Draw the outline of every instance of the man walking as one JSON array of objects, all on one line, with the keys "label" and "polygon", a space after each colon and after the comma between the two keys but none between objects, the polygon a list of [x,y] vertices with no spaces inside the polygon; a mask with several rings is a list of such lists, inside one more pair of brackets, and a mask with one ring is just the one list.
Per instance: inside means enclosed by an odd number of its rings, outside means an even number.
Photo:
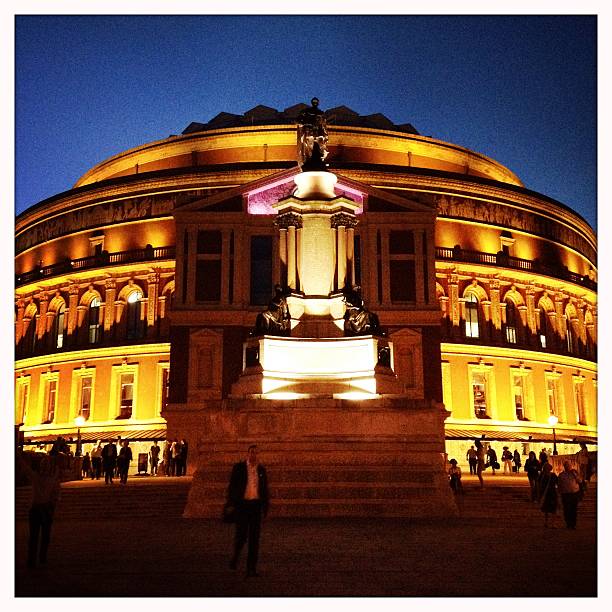
[{"label": "man walking", "polygon": [[576,470],[572,469],[570,461],[565,461],[563,465],[565,470],[558,475],[558,490],[561,496],[564,518],[568,529],[576,529],[578,505],[580,500],[581,490],[580,484],[581,480]]},{"label": "man walking", "polygon": [[470,449],[469,448],[466,454],[466,457],[468,461],[470,470],[470,475],[476,475],[477,471],[477,466],[478,460],[476,451],[473,444]]},{"label": "man walking", "polygon": [[160,448],[156,440],[154,440],[153,444],[150,448],[149,454],[150,462],[151,475],[157,475],[158,471],[158,465],[160,452]]},{"label": "man walking", "polygon": [[103,450],[100,439],[98,440],[96,446],[91,450],[92,471],[91,478],[99,479],[101,475],[102,471],[102,454]]},{"label": "man walking", "polygon": [[269,505],[269,496],[266,470],[257,460],[257,445],[251,445],[248,449],[247,460],[239,462],[233,466],[228,489],[228,502],[236,508],[236,526],[233,555],[230,564],[230,569],[236,569],[241,551],[248,538],[247,571],[247,577],[254,577],[258,576],[256,571],[262,514],[266,517]]},{"label": "man walking", "polygon": [[114,472],[116,468],[117,458],[117,448],[112,439],[105,445],[102,451],[103,468],[105,476],[105,484],[112,484]]},{"label": "man walking", "polygon": [[127,481],[130,463],[132,459],[132,452],[129,446],[129,441],[124,439],[122,447],[119,452],[119,455],[117,460],[119,476],[120,476],[120,482],[125,485]]}]

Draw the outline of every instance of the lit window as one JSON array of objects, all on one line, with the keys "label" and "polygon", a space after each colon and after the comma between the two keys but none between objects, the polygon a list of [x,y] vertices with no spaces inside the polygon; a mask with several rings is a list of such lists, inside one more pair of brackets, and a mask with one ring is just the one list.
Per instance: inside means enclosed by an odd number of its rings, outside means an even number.
[{"label": "lit window", "polygon": [[587,425],[585,409],[584,392],[584,386],[582,381],[574,381],[574,391],[576,411],[577,423],[581,425]]},{"label": "lit window", "polygon": [[81,378],[80,408],[79,412],[79,416],[82,416],[86,420],[90,419],[91,407],[92,387],[93,377],[87,376]]},{"label": "lit window", "polygon": [[548,324],[548,316],[545,310],[541,306],[540,310],[539,321],[539,336],[541,348],[547,348]]},{"label": "lit window", "polygon": [[169,368],[162,368],[162,376],[161,399],[161,410],[162,412],[166,410],[168,404],[169,392],[169,380],[170,382],[169,373]]},{"label": "lit window", "polygon": [[125,373],[120,375],[120,407],[118,419],[128,419],[132,416],[134,384],[134,377],[133,373]]},{"label": "lit window", "polygon": [[52,423],[54,420],[56,410],[57,396],[57,379],[47,381],[46,396],[45,413],[43,423]]},{"label": "lit window", "polygon": [[516,323],[517,319],[516,312],[516,308],[514,304],[511,300],[506,300],[506,316],[505,331],[506,341],[510,344],[516,344],[517,340]]},{"label": "lit window", "polygon": [[90,303],[89,310],[89,343],[94,344],[99,343],[101,334],[100,317],[100,301],[98,297],[94,297]]},{"label": "lit window", "polygon": [[478,313],[479,303],[475,294],[471,293],[466,296],[465,300],[465,336],[469,338],[479,338],[479,326]]},{"label": "lit window", "polygon": [[483,372],[472,372],[472,385],[474,404],[474,409],[476,418],[484,419],[489,418],[487,407],[487,385],[486,374]]},{"label": "lit window", "polygon": [[[20,379],[18,382],[16,397],[16,424],[24,423],[27,413],[29,394],[29,378],[25,379]],[[28,382],[21,382],[21,380],[25,380]]]},{"label": "lit window", "polygon": [[62,304],[58,309],[56,313],[54,324],[54,333],[55,343],[57,348],[62,348],[63,346],[65,326],[65,306]]},{"label": "lit window", "polygon": [[127,302],[127,339],[140,339],[143,335],[144,327],[141,321],[141,302],[143,295],[141,291],[135,290],[128,295]]},{"label": "lit window", "polygon": [[513,376],[513,388],[514,396],[515,412],[517,420],[526,420],[524,411],[525,403],[524,380],[524,376]]}]

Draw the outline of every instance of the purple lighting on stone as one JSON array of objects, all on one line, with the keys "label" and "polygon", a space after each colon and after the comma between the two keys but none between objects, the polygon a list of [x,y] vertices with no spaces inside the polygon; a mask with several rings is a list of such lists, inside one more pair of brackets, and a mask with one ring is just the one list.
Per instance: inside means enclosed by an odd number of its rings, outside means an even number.
[{"label": "purple lighting on stone", "polygon": [[[254,215],[273,215],[277,213],[271,205],[282,199],[289,197],[294,191],[296,187],[293,181],[293,177],[289,177],[261,188],[252,191],[248,193],[248,213]],[[363,193],[340,183],[335,186],[334,192],[338,196],[344,196],[360,204],[360,208],[355,212],[360,215],[363,211]]]}]

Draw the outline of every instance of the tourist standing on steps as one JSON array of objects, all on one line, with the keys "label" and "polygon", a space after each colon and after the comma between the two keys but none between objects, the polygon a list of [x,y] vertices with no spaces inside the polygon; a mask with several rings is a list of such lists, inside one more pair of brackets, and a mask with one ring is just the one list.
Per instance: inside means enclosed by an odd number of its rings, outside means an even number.
[{"label": "tourist standing on steps", "polygon": [[452,466],[448,469],[449,483],[454,495],[460,513],[463,509],[463,495],[464,493],[461,481],[462,474],[461,469],[458,465],[457,459],[452,458],[449,462]]},{"label": "tourist standing on steps", "polygon": [[492,475],[496,475],[496,471],[497,457],[496,451],[490,446],[487,451],[486,455],[487,457],[488,463],[492,469]]},{"label": "tourist standing on steps", "polygon": [[541,464],[538,460],[534,451],[530,451],[527,459],[525,463],[524,469],[527,474],[530,487],[530,502],[536,502],[539,496],[537,485],[541,468]]},{"label": "tourist standing on steps", "polygon": [[522,464],[521,459],[520,453],[516,448],[514,451],[513,457],[513,461],[515,465],[515,467],[514,471],[518,474],[520,473],[520,469]]},{"label": "tourist standing on steps", "polygon": [[548,462],[548,455],[545,448],[544,448],[540,451],[539,458],[540,463],[543,467],[544,464]]},{"label": "tourist standing on steps", "polygon": [[576,528],[578,506],[582,493],[580,477],[576,470],[572,469],[571,465],[569,461],[563,462],[564,470],[558,475],[558,486],[562,501],[564,518],[567,528],[572,529]]},{"label": "tourist standing on steps", "polygon": [[187,441],[183,438],[180,443],[179,461],[180,469],[180,473],[177,473],[177,475],[182,476],[186,476],[186,470],[188,450],[188,445]]},{"label": "tourist standing on steps", "polygon": [[241,551],[248,539],[247,567],[247,577],[254,577],[258,576],[256,569],[258,558],[260,532],[262,516],[266,517],[269,505],[269,496],[266,470],[257,460],[257,445],[251,445],[248,449],[247,460],[238,463],[233,466],[227,496],[228,502],[235,507],[236,526],[233,555],[230,562],[230,569],[236,569]]},{"label": "tourist standing on steps", "polygon": [[102,459],[105,478],[105,484],[113,484],[113,477],[117,462],[117,448],[112,439],[104,447],[102,451]]},{"label": "tourist standing on steps", "polygon": [[120,449],[117,461],[118,466],[118,470],[120,478],[120,482],[125,485],[127,482],[128,474],[130,463],[132,459],[132,452],[129,446],[129,441],[124,439],[122,448]]},{"label": "tourist standing on steps", "polygon": [[21,467],[32,484],[32,501],[29,513],[29,536],[27,565],[31,568],[35,567],[37,558],[42,565],[46,564],[54,512],[60,493],[59,471],[54,460],[46,455],[42,457],[37,471],[33,470],[31,466],[23,459],[21,452],[17,452],[17,459]]},{"label": "tourist standing on steps", "polygon": [[476,451],[473,444],[466,454],[466,458],[468,462],[470,470],[470,475],[476,475],[477,471],[477,465],[478,461]]},{"label": "tourist standing on steps", "polygon": [[512,465],[513,455],[507,446],[503,446],[502,459],[504,466],[504,475],[512,475]]},{"label": "tourist standing on steps", "polygon": [[484,486],[484,484],[482,476],[482,472],[485,468],[485,453],[484,448],[480,440],[475,440],[475,444],[477,456],[477,464],[476,473],[478,477],[480,484],[481,490]]},{"label": "tourist standing on steps", "polygon": [[[116,445],[117,453],[118,453],[123,446],[123,442],[121,437],[119,434]],[[115,467],[114,476],[119,477],[120,478],[118,462]]]},{"label": "tourist standing on steps", "polygon": [[84,458],[83,456],[81,471],[82,469],[82,478],[87,478],[91,473],[91,461],[90,457],[89,452],[86,452]]},{"label": "tourist standing on steps", "polygon": [[578,466],[579,474],[582,481],[585,482],[590,479],[590,468],[589,470],[590,461],[587,447],[585,443],[581,441],[580,446],[580,450],[576,454],[576,462]]},{"label": "tourist standing on steps", "polygon": [[171,460],[170,458],[171,474],[172,476],[179,475],[180,467],[180,457],[181,449],[179,441],[175,438],[171,446]]},{"label": "tourist standing on steps", "polygon": [[167,477],[171,475],[170,469],[171,457],[171,442],[168,440],[166,440],[164,445],[163,456],[163,469]]},{"label": "tourist standing on steps", "polygon": [[558,493],[557,488],[558,480],[550,463],[546,463],[543,468],[540,479],[539,498],[541,511],[544,513],[544,527],[548,527],[548,514],[555,516],[557,509],[557,501]]},{"label": "tourist standing on steps", "polygon": [[158,467],[160,451],[160,447],[155,439],[149,451],[149,456],[151,475],[158,475]]},{"label": "tourist standing on steps", "polygon": [[102,471],[102,454],[103,450],[100,439],[98,440],[96,446],[92,449],[91,453],[92,469],[92,473],[91,478],[99,479],[101,475]]}]

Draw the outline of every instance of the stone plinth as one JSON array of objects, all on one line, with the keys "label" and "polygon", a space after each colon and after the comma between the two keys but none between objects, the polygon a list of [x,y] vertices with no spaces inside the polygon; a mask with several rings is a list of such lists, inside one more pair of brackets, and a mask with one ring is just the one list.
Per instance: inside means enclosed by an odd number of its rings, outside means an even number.
[{"label": "stone plinth", "polygon": [[258,444],[260,459],[268,469],[272,497],[271,512],[275,516],[447,516],[457,512],[445,472],[443,421],[447,413],[441,404],[409,399],[403,397],[353,401],[319,397],[289,401],[259,399],[227,400],[209,403],[200,410],[188,410],[181,415],[192,436],[198,436],[190,447],[199,454],[184,517],[219,517],[232,465],[244,458],[248,444]]}]

